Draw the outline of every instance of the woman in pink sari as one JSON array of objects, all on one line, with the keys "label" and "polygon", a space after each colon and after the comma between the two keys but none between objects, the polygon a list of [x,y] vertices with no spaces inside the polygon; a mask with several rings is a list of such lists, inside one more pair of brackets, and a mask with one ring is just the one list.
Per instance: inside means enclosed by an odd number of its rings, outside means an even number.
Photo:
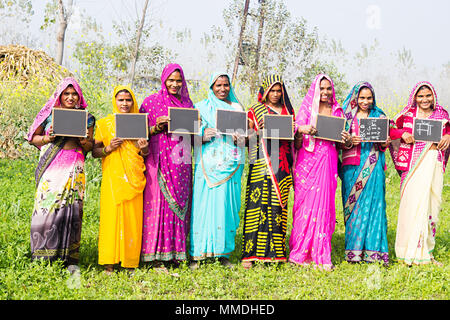
[{"label": "woman in pink sari", "polygon": [[141,256],[141,261],[154,262],[155,267],[164,267],[163,262],[186,260],[186,242],[188,214],[190,210],[192,183],[191,148],[190,137],[167,133],[168,113],[168,107],[194,108],[189,95],[183,71],[179,64],[169,64],[164,68],[161,78],[161,88],[159,92],[148,97],[144,100],[140,109],[140,113],[148,113],[148,122],[150,130],[149,153],[145,160],[147,184],[144,191],[143,234]]},{"label": "woman in pink sari", "polygon": [[[343,117],[343,110],[336,100],[333,82],[330,77],[324,74],[318,74],[303,101],[298,113],[295,125],[295,146],[296,150],[294,170],[294,191],[293,226],[289,240],[290,250],[289,262],[301,265],[307,265],[313,262],[322,269],[329,270],[333,268],[331,260],[331,240],[335,227],[335,193],[337,186],[338,147],[340,143],[319,139],[312,137],[316,132],[315,125],[318,114],[329,115]],[[342,132],[343,141],[349,148],[351,143],[350,136],[346,131]]]}]

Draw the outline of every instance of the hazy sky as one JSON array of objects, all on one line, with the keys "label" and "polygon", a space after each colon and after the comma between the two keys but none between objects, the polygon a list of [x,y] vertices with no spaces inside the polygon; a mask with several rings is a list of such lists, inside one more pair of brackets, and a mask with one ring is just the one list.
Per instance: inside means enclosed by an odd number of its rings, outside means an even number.
[{"label": "hazy sky", "polygon": [[[450,21],[449,17],[450,9],[450,0],[319,0],[315,1],[295,0],[286,0],[287,5],[293,17],[304,17],[310,27],[317,26],[320,36],[340,40],[349,53],[354,53],[360,50],[362,44],[371,44],[376,37],[384,52],[394,52],[403,48],[410,49],[417,65],[439,67],[450,61]],[[205,32],[209,31],[212,25],[223,25],[222,11],[228,4],[229,0],[150,0],[150,10],[153,17],[162,19],[164,27],[169,26],[175,29],[189,28],[192,32],[193,39],[198,39]],[[74,0],[76,6],[85,10],[101,24],[106,33],[112,31],[112,21],[136,17],[144,2],[143,0]],[[39,8],[40,1],[33,1],[36,12],[34,21],[42,21],[42,12]]]}]

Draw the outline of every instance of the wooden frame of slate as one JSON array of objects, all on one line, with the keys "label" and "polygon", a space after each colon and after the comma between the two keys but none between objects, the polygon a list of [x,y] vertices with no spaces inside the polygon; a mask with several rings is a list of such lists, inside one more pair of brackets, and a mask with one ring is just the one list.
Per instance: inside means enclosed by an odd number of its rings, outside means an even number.
[{"label": "wooden frame of slate", "polygon": [[341,134],[344,129],[345,125],[345,118],[341,117],[333,116],[328,116],[319,114],[317,117],[316,128],[317,132],[314,136],[314,138],[339,142],[343,141],[342,140],[342,136]]},{"label": "wooden frame of slate", "polygon": [[147,113],[115,113],[115,129],[116,137],[123,139],[136,140],[141,138],[148,139],[148,126]]},{"label": "wooden frame of slate", "polygon": [[87,122],[88,114],[86,110],[72,109],[56,108],[52,108],[52,126],[54,135],[57,136],[77,137],[86,138],[87,136]]},{"label": "wooden frame of slate", "polygon": [[[266,139],[292,140],[294,140],[294,134],[293,130],[294,126],[293,117],[292,115],[285,115],[265,114],[263,120],[264,118],[263,138]],[[278,130],[278,135],[272,135],[272,130]]]},{"label": "wooden frame of slate", "polygon": [[439,143],[442,138],[443,125],[443,121],[439,120],[428,119],[414,118],[413,121],[413,136],[416,141],[429,142]]},{"label": "wooden frame of slate", "polygon": [[218,133],[223,134],[232,134],[236,132],[240,131],[241,135],[246,136],[248,135],[248,117],[247,112],[243,111],[232,110],[218,109],[216,112],[216,128]]},{"label": "wooden frame of slate", "polygon": [[178,134],[199,134],[200,130],[200,117],[198,109],[191,108],[169,107],[168,110],[169,121],[168,124],[168,132]]},{"label": "wooden frame of slate", "polygon": [[364,142],[386,142],[388,138],[389,134],[389,118],[363,118],[359,120],[359,135]]}]

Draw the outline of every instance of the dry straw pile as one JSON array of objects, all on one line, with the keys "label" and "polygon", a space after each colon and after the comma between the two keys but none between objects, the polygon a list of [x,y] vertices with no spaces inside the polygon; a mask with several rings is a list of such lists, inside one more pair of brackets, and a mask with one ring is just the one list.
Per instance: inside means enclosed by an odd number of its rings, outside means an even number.
[{"label": "dry straw pile", "polygon": [[72,74],[66,69],[57,64],[54,59],[49,56],[43,51],[35,50],[19,45],[8,45],[6,46],[0,46],[0,82],[19,82],[23,85],[27,85],[28,83],[36,78],[45,78],[46,80],[58,82],[68,76],[72,76]]},{"label": "dry straw pile", "polygon": [[19,45],[8,45],[6,46],[0,46],[0,158],[10,158],[12,159],[26,157],[32,147],[24,141],[24,135],[28,128],[36,113],[49,97],[56,86],[63,78],[72,75],[69,71],[55,62],[56,61],[43,51],[35,50]]}]

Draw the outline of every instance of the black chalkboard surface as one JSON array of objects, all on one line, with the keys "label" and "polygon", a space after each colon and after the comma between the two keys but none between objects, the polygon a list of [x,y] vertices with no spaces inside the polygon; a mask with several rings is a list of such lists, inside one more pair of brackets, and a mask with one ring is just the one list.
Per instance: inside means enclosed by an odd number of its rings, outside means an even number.
[{"label": "black chalkboard surface", "polygon": [[327,116],[319,114],[317,118],[316,128],[317,132],[314,137],[321,139],[334,141],[341,142],[342,138],[342,134],[341,134],[344,129],[345,122],[345,118],[338,117],[334,116]]},{"label": "black chalkboard surface", "polygon": [[200,131],[200,121],[199,110],[191,108],[187,108],[169,107],[168,112],[169,119],[168,128],[168,133],[185,134],[198,134]]},{"label": "black chalkboard surface", "polygon": [[148,122],[146,113],[115,113],[116,133],[116,138],[129,139],[131,140],[143,138],[148,139]]},{"label": "black chalkboard surface", "polygon": [[247,112],[243,111],[236,111],[232,110],[218,109],[216,115],[216,128],[218,133],[225,134],[232,134],[236,132],[244,136],[247,136],[248,125]]},{"label": "black chalkboard surface", "polygon": [[87,122],[88,114],[86,110],[68,109],[56,108],[52,108],[52,123],[53,131],[54,135],[58,136],[77,137],[87,137]]},{"label": "black chalkboard surface", "polygon": [[389,129],[389,120],[386,118],[364,118],[359,120],[359,135],[362,139],[362,141],[369,142],[384,142],[388,139]]},{"label": "black chalkboard surface", "polygon": [[441,120],[422,119],[418,118],[414,118],[413,123],[413,135],[415,140],[418,141],[429,142],[433,142],[438,143],[442,139],[443,123]]},{"label": "black chalkboard surface", "polygon": [[293,123],[293,115],[282,115],[264,114],[264,120],[263,139],[273,139],[290,140],[294,140]]}]

